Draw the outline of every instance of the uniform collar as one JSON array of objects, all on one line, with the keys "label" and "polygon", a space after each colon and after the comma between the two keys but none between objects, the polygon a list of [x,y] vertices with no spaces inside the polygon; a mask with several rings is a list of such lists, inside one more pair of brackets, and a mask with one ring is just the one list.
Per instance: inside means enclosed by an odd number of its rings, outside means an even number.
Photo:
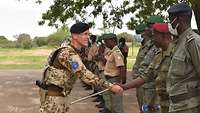
[{"label": "uniform collar", "polygon": [[177,40],[181,41],[185,39],[183,38],[187,38],[186,37],[192,30],[192,28],[190,26],[189,28],[184,31],[184,32],[179,35],[179,39]]},{"label": "uniform collar", "polygon": [[120,50],[119,49],[117,45],[116,46],[115,45],[111,51],[112,51],[112,52],[116,50]]}]

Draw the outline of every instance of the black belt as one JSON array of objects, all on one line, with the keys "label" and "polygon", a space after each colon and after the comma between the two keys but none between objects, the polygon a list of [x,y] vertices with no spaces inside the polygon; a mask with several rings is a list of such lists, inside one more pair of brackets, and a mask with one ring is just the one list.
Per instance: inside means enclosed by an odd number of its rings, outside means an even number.
[{"label": "black belt", "polygon": [[105,70],[99,70],[99,72],[103,72]]},{"label": "black belt", "polygon": [[193,97],[195,97],[200,96],[200,90],[198,89],[195,90],[196,89],[194,89],[190,91],[189,89],[188,93],[186,93],[174,96],[170,96],[170,100],[174,103],[177,103],[184,100],[189,99]]},{"label": "black belt", "polygon": [[118,78],[120,76],[110,76],[106,75],[105,78],[108,79]]}]

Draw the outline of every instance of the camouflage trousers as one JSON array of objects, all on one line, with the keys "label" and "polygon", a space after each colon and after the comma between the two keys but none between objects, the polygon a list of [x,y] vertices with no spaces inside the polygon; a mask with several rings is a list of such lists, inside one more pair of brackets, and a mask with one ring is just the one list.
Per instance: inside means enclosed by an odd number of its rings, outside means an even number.
[{"label": "camouflage trousers", "polygon": [[161,113],[170,113],[169,110],[169,100],[168,95],[166,95],[162,94],[164,95],[159,95],[160,99],[160,101]]},{"label": "camouflage trousers", "polygon": [[185,110],[183,110],[175,112],[170,112],[173,113],[200,113],[200,106],[197,106],[197,107]]},{"label": "camouflage trousers", "polygon": [[[144,98],[143,103],[146,104],[151,105],[160,104],[159,101],[160,103],[159,97],[156,92],[155,88],[144,88]],[[160,113],[160,110],[150,110],[146,112],[144,113]]]},{"label": "camouflage trousers", "polygon": [[169,111],[169,107],[165,106],[162,106],[161,104],[161,113],[171,113]]},{"label": "camouflage trousers", "polygon": [[136,95],[138,103],[139,109],[140,109],[140,113],[143,113],[142,108],[141,110],[143,103],[144,105],[144,88],[143,87],[140,87],[136,88]]},{"label": "camouflage trousers", "polygon": [[[123,95],[121,94],[115,94],[110,91],[106,91],[108,92],[104,92],[103,96],[105,103],[105,108],[107,108],[110,112],[111,113],[123,113]],[[113,78],[107,79],[106,77],[106,80],[112,83],[118,83],[116,79],[117,78]]]},{"label": "camouflage trousers", "polygon": [[66,100],[67,97],[53,96],[48,96],[44,99],[46,100],[42,103],[41,102],[40,109],[40,113],[67,113],[67,112],[69,109],[69,107]]}]

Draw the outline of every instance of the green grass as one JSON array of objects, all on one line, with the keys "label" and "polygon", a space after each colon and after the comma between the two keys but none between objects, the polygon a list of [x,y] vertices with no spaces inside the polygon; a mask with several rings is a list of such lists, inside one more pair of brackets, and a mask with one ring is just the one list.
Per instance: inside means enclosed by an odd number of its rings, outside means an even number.
[{"label": "green grass", "polygon": [[131,70],[135,62],[136,57],[139,49],[139,47],[132,47],[134,48],[130,47],[129,48],[129,52],[127,62],[127,69]]},{"label": "green grass", "polygon": [[43,69],[44,68],[44,64],[40,64],[42,63],[38,64],[0,64],[0,69]]},{"label": "green grass", "polygon": [[[26,50],[18,48],[6,49],[8,48],[0,48],[0,69],[42,69],[45,65],[46,64],[47,58],[49,54],[53,49],[54,48],[48,47],[38,47],[30,50]],[[133,47],[133,49],[131,45],[129,45],[129,53],[127,61],[128,64],[127,65],[128,69],[132,69],[133,63],[134,65],[135,60],[139,47]]]},{"label": "green grass", "polygon": [[47,57],[49,53],[52,49],[53,48],[45,47],[37,47],[39,48],[35,48],[28,50],[26,50],[18,48],[14,48],[10,49],[6,48],[0,48],[0,69],[42,69],[46,63],[47,59]]}]

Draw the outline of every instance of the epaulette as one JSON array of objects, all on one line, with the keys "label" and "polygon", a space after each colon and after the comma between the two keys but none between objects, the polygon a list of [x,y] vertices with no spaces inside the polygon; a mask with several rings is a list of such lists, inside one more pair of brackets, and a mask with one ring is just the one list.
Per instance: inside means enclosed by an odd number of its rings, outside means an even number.
[{"label": "epaulette", "polygon": [[188,36],[187,34],[186,42],[188,43],[196,38],[195,37],[191,32]]}]

